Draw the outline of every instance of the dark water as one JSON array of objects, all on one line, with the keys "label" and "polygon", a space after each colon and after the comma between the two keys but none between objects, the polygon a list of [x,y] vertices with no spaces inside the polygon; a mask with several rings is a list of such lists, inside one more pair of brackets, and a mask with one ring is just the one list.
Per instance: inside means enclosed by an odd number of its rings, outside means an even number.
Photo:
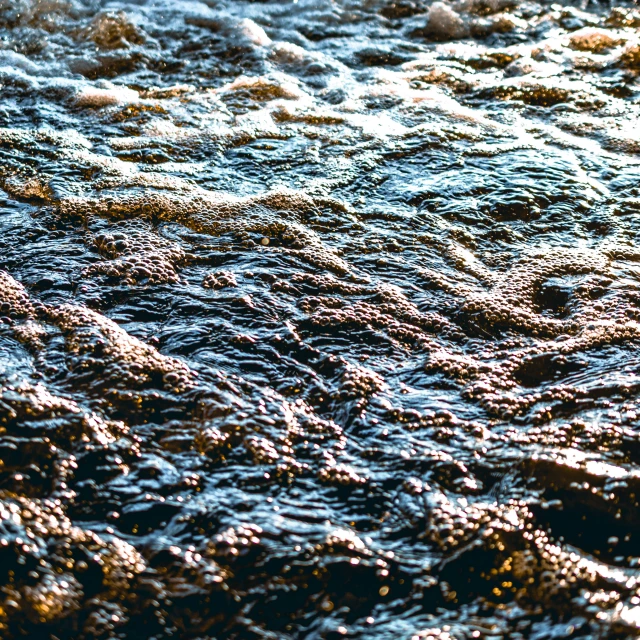
[{"label": "dark water", "polygon": [[633,638],[640,634],[640,162],[640,10],[627,6],[476,0],[431,3],[419,0],[182,1],[0,0],[0,638],[50,639],[462,639]]}]

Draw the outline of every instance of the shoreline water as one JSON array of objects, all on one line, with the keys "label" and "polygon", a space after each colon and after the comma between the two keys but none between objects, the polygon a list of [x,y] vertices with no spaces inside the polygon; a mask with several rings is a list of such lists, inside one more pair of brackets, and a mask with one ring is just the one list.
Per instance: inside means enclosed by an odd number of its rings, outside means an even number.
[{"label": "shoreline water", "polygon": [[0,637],[57,639],[362,638],[636,638],[640,624],[640,422],[639,132],[640,10],[634,4],[518,2],[512,0],[220,2],[49,0],[0,1]]}]

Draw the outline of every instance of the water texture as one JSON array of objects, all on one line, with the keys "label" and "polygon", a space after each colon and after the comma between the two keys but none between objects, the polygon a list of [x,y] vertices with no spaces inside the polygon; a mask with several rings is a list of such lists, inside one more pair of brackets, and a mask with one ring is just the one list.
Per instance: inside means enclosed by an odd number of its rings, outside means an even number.
[{"label": "water texture", "polygon": [[465,639],[634,638],[640,634],[640,162],[640,10],[631,5],[549,3],[512,0],[277,0],[262,2],[219,0],[0,0],[0,638],[62,639]]}]

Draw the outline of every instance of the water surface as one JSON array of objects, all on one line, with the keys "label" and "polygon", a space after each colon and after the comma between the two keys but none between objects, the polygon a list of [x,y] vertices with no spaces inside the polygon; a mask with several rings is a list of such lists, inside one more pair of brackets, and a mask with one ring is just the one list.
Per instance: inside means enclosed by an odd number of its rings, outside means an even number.
[{"label": "water surface", "polygon": [[0,0],[0,636],[5,639],[308,639],[633,638],[640,634],[640,323],[640,103],[640,10],[631,5],[549,3],[511,0],[391,1]]}]

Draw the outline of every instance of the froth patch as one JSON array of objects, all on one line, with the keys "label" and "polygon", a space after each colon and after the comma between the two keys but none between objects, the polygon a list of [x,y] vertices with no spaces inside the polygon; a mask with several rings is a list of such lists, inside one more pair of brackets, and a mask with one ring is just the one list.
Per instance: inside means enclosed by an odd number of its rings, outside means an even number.
[{"label": "froth patch", "polygon": [[261,27],[251,19],[246,18],[240,21],[239,25],[240,33],[257,46],[266,46],[271,44],[271,40],[262,27]]},{"label": "froth patch", "polygon": [[626,38],[614,38],[610,31],[593,27],[586,27],[572,33],[568,40],[570,48],[580,51],[587,51],[595,53],[599,53],[623,44]]},{"label": "froth patch", "polygon": [[0,313],[11,318],[33,318],[36,312],[30,300],[29,295],[22,284],[18,282],[10,275],[6,272],[0,270]]},{"label": "froth patch", "polygon": [[94,42],[101,49],[107,50],[125,48],[144,42],[144,38],[138,27],[133,23],[125,12],[122,11],[118,12],[102,12],[95,16],[90,25],[81,35]]},{"label": "froth patch", "polygon": [[[349,267],[336,251],[324,243],[318,234],[305,224],[305,220],[310,213],[317,211],[319,206],[326,206],[326,202],[318,202],[303,193],[285,189],[274,190],[263,194],[242,198],[223,193],[211,192],[201,189],[186,186],[181,190],[160,192],[132,193],[127,195],[105,194],[99,198],[69,197],[60,202],[60,210],[66,214],[79,215],[85,218],[93,214],[112,219],[144,218],[154,221],[176,222],[198,232],[216,236],[232,234],[248,248],[260,247],[264,250],[275,250],[299,256],[318,266],[340,272],[348,271]],[[266,244],[259,242],[264,238],[271,239]]]},{"label": "froth patch", "polygon": [[458,38],[467,35],[469,27],[458,13],[449,5],[443,2],[434,2],[429,9],[427,16],[427,31],[435,35],[446,38]]},{"label": "froth patch", "polygon": [[45,329],[37,320],[38,316],[45,310],[41,303],[32,301],[24,286],[7,273],[0,270],[0,318],[12,325],[13,333],[18,340],[36,349],[41,346],[41,337],[45,334]]},{"label": "froth patch", "polygon": [[[63,625],[83,604],[87,609],[82,626],[89,636],[106,628],[112,629],[126,621],[122,607],[130,597],[130,589],[135,586],[146,566],[142,557],[130,543],[112,536],[99,536],[89,529],[74,526],[66,514],[59,499],[38,500],[20,496],[6,496],[0,504],[0,526],[5,534],[5,547],[10,550],[9,566],[18,571],[24,563],[34,567],[29,580],[12,580],[4,590],[0,615],[0,628],[6,631],[9,620],[7,610],[20,617],[22,623],[32,628],[43,623]],[[100,576],[96,598],[87,600],[86,595],[88,588],[86,571]],[[95,625],[100,616],[107,617],[106,611],[112,624]],[[46,547],[42,544],[43,538],[48,542]]]},{"label": "froth patch", "polygon": [[79,89],[74,97],[74,103],[79,106],[84,107],[101,107],[135,103],[139,101],[139,93],[126,87],[111,85],[113,86],[103,88],[95,86],[86,86]]},{"label": "froth patch", "polygon": [[296,100],[302,98],[306,95],[295,82],[286,77],[260,77],[240,76],[230,83],[220,89],[221,93],[237,92],[242,91],[247,92],[255,101],[265,101],[277,99],[285,99]]},{"label": "froth patch", "polygon": [[119,279],[124,283],[131,285],[141,282],[152,284],[175,283],[179,281],[178,269],[185,261],[185,253],[179,245],[162,237],[147,220],[129,220],[111,226],[94,236],[94,244],[106,261],[95,264],[83,271],[85,276],[102,275]]},{"label": "froth patch", "polygon": [[[526,28],[526,22],[518,17],[502,10],[507,8],[510,3],[496,2],[467,2],[451,3],[438,1],[431,4],[427,13],[426,25],[420,30],[424,35],[437,40],[449,40],[460,39],[472,36],[487,36],[493,33],[509,32],[517,28]],[[477,15],[482,13],[488,15]]]},{"label": "froth patch", "polygon": [[163,388],[184,390],[193,386],[195,376],[184,363],[176,359],[162,355],[153,347],[144,343],[129,334],[115,323],[97,312],[87,308],[68,305],[63,305],[51,310],[50,318],[62,331],[66,339],[68,357],[74,362],[73,366],[77,382],[84,378],[93,381],[100,386],[112,385],[117,388],[138,389],[153,386]]}]

